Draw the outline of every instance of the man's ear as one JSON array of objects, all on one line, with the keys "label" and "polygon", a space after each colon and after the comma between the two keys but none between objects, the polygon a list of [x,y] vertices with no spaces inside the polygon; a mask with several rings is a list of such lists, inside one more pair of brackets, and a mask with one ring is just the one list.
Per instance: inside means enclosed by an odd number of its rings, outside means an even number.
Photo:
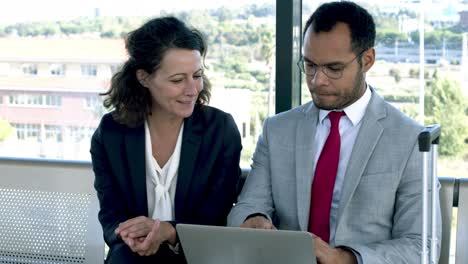
[{"label": "man's ear", "polygon": [[363,71],[366,72],[372,67],[375,62],[375,49],[373,48],[369,48],[368,50],[363,53],[362,57],[363,67]]},{"label": "man's ear", "polygon": [[142,69],[138,69],[136,72],[136,77],[139,83],[144,87],[148,87],[147,83],[148,81],[149,74],[144,70]]}]

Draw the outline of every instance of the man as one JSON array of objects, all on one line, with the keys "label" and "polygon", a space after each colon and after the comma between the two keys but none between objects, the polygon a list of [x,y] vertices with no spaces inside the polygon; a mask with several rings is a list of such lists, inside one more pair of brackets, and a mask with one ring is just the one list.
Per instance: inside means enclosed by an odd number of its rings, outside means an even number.
[{"label": "man", "polygon": [[[371,16],[365,9],[351,2],[333,2],[322,5],[314,12],[305,25],[303,55],[298,65],[305,74],[312,98],[311,102],[266,120],[254,154],[251,172],[247,178],[236,205],[231,211],[227,221],[229,225],[255,228],[272,229],[306,230],[314,234],[315,251],[319,263],[419,263],[421,250],[422,180],[422,154],[418,151],[417,139],[421,126],[383,100],[374,89],[366,84],[365,75],[375,62],[375,25]],[[437,225],[440,242],[440,212],[439,208]]]}]

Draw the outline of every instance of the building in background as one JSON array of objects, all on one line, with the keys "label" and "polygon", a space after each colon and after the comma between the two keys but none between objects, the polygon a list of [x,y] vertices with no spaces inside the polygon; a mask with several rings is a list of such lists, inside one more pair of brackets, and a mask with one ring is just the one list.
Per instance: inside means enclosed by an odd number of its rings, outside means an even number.
[{"label": "building in background", "polygon": [[[27,157],[38,157],[73,160],[89,160],[90,139],[105,110],[102,106],[102,100],[99,94],[107,90],[112,76],[127,56],[122,39],[111,39],[91,38],[87,39],[59,38],[0,38],[0,118],[9,122],[14,129],[14,133],[0,144],[0,156]],[[232,114],[244,139],[250,136],[250,91],[242,91],[219,88],[220,92],[214,87],[214,96],[211,104]],[[248,105],[243,107],[236,107],[237,104]]]},{"label": "building in background", "polygon": [[98,94],[104,91],[108,88],[110,78],[112,74],[126,57],[122,40],[116,39],[101,39],[9,38],[0,38],[0,118],[8,121],[15,129],[14,135],[10,136],[0,147],[0,155],[8,156],[41,157],[67,159],[89,159],[89,144],[90,138],[103,112],[101,100]]}]

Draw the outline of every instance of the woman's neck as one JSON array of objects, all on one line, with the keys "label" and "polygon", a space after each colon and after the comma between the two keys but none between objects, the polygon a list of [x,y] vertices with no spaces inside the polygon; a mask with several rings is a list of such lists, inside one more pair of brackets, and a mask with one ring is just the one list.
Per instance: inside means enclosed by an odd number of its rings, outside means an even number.
[{"label": "woman's neck", "polygon": [[174,151],[179,133],[183,122],[183,118],[169,118],[166,116],[157,115],[153,114],[148,116],[148,126],[150,131],[150,135],[152,148],[152,154],[161,168],[164,167],[167,162],[170,158]]},{"label": "woman's neck", "polygon": [[164,135],[179,134],[176,132],[178,132],[183,122],[183,118],[172,116],[163,115],[155,113],[154,113],[148,116],[148,122],[149,128],[153,135],[154,134],[159,135],[164,137]]}]

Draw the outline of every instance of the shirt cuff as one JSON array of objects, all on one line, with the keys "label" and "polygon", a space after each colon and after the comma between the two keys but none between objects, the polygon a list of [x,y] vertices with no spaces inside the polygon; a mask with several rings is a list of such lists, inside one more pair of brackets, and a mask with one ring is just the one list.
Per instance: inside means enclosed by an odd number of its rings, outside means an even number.
[{"label": "shirt cuff", "polygon": [[244,222],[249,219],[257,216],[261,216],[267,219],[268,219],[268,217],[261,213],[255,213],[250,215],[249,215],[245,218]]},{"label": "shirt cuff", "polygon": [[353,249],[349,247],[344,246],[340,246],[340,248],[347,250],[354,254],[354,255],[356,258],[358,264],[362,264],[363,263],[362,258],[360,254],[360,253]]}]

